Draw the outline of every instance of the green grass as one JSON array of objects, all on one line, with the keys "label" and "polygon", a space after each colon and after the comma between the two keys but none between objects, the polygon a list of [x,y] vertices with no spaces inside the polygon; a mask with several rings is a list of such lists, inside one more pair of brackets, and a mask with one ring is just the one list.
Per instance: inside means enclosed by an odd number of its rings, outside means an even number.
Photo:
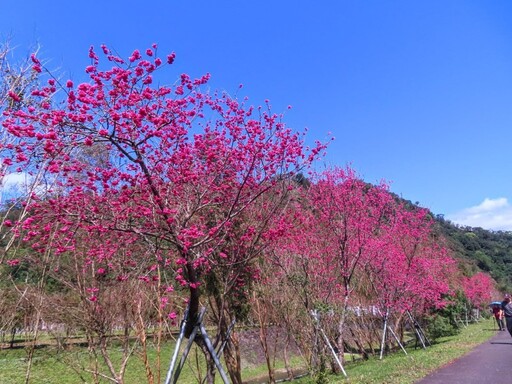
[{"label": "green grass", "polygon": [[[372,384],[411,384],[433,372],[439,368],[467,353],[476,346],[484,342],[497,333],[493,329],[494,325],[491,318],[472,324],[465,328],[457,335],[438,339],[434,345],[425,349],[407,349],[407,356],[402,352],[397,352],[393,354],[384,356],[383,360],[379,360],[377,356],[366,361],[347,364],[345,368],[348,376],[348,380],[340,376],[328,375],[329,383]],[[311,378],[304,378],[294,382],[298,384],[310,384],[316,381]]]},{"label": "green grass", "polygon": [[[31,372],[31,383],[44,384],[62,384],[93,383],[92,375],[86,371],[90,366],[89,355],[85,347],[74,347],[70,350],[59,352],[51,346],[35,350]],[[21,384],[25,382],[25,375],[27,367],[26,357],[28,353],[22,348],[17,349],[8,349],[0,351],[0,384]],[[193,346],[179,379],[179,384],[198,384],[198,370],[204,374],[205,370],[204,359],[199,351]],[[125,384],[131,384],[146,383],[145,368],[139,356],[135,353],[130,359],[125,375]],[[152,363],[156,383],[162,383],[166,376],[172,354],[174,350],[174,343],[167,343],[161,350],[161,372],[160,381],[156,381],[156,351],[153,349],[149,351],[149,359]],[[266,365],[251,366],[242,368],[242,378],[247,379],[260,377],[267,378],[267,370]],[[121,351],[117,348],[111,348],[110,352],[115,366],[119,366],[121,358]],[[294,366],[303,365],[301,357],[293,357],[290,363]],[[276,369],[284,369],[283,361],[276,361]],[[106,366],[101,362],[101,373],[108,374]],[[216,382],[221,383],[220,375],[216,373]],[[100,383],[111,383],[113,382],[103,378]]]},{"label": "green grass", "polygon": [[[485,341],[494,335],[492,319],[470,325],[455,336],[439,339],[436,344],[424,350],[409,348],[407,357],[402,351],[386,356],[380,361],[377,356],[367,361],[349,362],[345,367],[350,380],[345,379],[341,376],[328,375],[329,383],[372,384],[403,384],[412,383],[466,353],[475,346]],[[86,348],[77,347],[65,352],[58,352],[54,348],[46,347],[35,351],[30,382],[40,384],[62,384],[93,383],[91,374],[81,370],[82,379],[71,367],[88,367],[89,359]],[[23,384],[27,365],[25,350],[19,349],[0,351],[0,384]],[[139,356],[133,355],[129,363],[125,378],[125,384],[135,384],[147,382],[143,365]],[[180,384],[197,384],[195,351],[193,349],[179,379]],[[243,379],[260,378],[263,383],[267,374],[266,365],[243,367],[242,374]],[[163,382],[173,349],[173,343],[167,343],[162,350],[161,359],[162,372],[160,382]],[[310,384],[315,382],[314,378],[304,377],[293,382],[299,384]],[[119,349],[111,348],[114,359],[119,360],[121,356]],[[297,357],[291,360],[294,367],[302,365],[301,359]],[[156,353],[153,349],[149,357],[153,363],[156,359]],[[283,369],[283,362],[278,362],[275,369]],[[100,383],[112,383],[105,379]],[[222,382],[217,374],[217,383]],[[203,372],[205,364],[200,364]],[[103,372],[107,372],[103,365]],[[201,356],[197,361],[202,361]]]}]

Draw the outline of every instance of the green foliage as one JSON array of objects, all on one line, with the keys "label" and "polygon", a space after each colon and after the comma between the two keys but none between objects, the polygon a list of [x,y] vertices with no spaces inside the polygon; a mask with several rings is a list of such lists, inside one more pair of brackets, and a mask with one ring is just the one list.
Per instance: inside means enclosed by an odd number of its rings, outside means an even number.
[{"label": "green foliage", "polygon": [[487,272],[498,282],[499,288],[503,291],[512,291],[512,232],[502,231],[491,231],[480,228],[466,227],[458,226],[443,218],[442,215],[437,215],[436,220],[439,226],[440,232],[447,238],[449,245],[456,257],[463,261],[463,267],[466,271],[467,275],[471,275],[480,270]]},{"label": "green foliage", "polygon": [[23,259],[22,259],[19,264],[12,266],[4,266],[0,268],[0,276],[9,276],[9,278],[0,282],[0,287],[3,288],[8,289],[12,288],[11,278],[15,284],[24,284],[33,286],[37,286],[42,281],[44,284],[44,288],[47,293],[61,292],[62,293],[67,291],[67,288],[62,284],[50,276],[47,275],[44,270],[41,270],[37,265],[33,265]]},{"label": "green foliage", "polygon": [[328,375],[326,371],[325,356],[322,354],[320,357],[320,365],[319,370],[316,374],[315,383],[318,384],[329,384],[329,380]]},{"label": "green foliage", "polygon": [[430,339],[435,340],[441,337],[453,336],[459,333],[460,329],[456,321],[465,318],[467,309],[471,307],[467,299],[463,293],[459,291],[452,297],[447,298],[449,304],[441,309],[434,311],[431,315],[426,318],[427,324],[427,332]]},{"label": "green foliage", "polygon": [[435,314],[428,318],[427,334],[430,340],[436,340],[442,337],[452,336],[458,333],[458,328],[454,326],[450,318],[445,317],[439,314]]},{"label": "green foliage", "polygon": [[321,314],[325,314],[331,312],[333,309],[332,305],[331,305],[328,303],[320,301],[316,301],[314,305],[315,310]]}]

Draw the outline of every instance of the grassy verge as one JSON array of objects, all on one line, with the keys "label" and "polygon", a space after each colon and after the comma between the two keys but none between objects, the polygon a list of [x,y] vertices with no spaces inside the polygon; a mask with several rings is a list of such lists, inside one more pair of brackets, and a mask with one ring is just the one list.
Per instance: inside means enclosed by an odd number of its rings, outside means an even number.
[{"label": "grassy verge", "polygon": [[[493,329],[493,323],[491,319],[471,324],[457,335],[439,339],[434,345],[425,349],[407,349],[408,355],[401,353],[396,353],[386,356],[381,360],[373,358],[367,361],[347,364],[346,369],[349,380],[345,379],[341,376],[328,375],[328,383],[372,384],[411,384],[448,363],[462,356],[478,345],[484,342],[497,333]],[[298,384],[305,384],[316,383],[313,378],[304,378],[294,382]]]},{"label": "grassy verge", "polygon": [[[492,319],[470,325],[455,336],[439,339],[436,344],[424,350],[409,348],[407,356],[401,352],[385,356],[383,360],[372,358],[367,361],[349,363],[345,366],[349,379],[332,375],[327,378],[329,383],[372,384],[406,384],[414,382],[466,353],[477,345],[485,341],[494,335]],[[31,383],[45,384],[92,383],[92,377],[87,371],[90,363],[86,348],[76,348],[63,352],[58,352],[51,348],[36,349],[32,368]],[[0,383],[12,384],[23,383],[27,365],[26,352],[22,349],[0,351]],[[128,365],[125,383],[130,384],[147,382],[142,363],[136,352]],[[180,378],[180,384],[192,384],[197,383],[198,366],[195,358],[197,351],[193,349]],[[244,380],[253,383],[265,383],[266,373],[265,365],[244,367],[242,374]],[[173,343],[167,343],[162,350],[162,382],[173,350]],[[294,380],[294,384],[311,384],[316,382],[310,377]],[[292,366],[297,367],[303,365],[299,357],[292,359]],[[119,360],[120,352],[113,348],[114,360]],[[149,358],[154,363],[156,359],[155,351],[151,350]],[[204,365],[199,355],[199,370],[204,372]],[[282,362],[278,362],[276,369],[283,369]],[[100,383],[111,383],[111,381],[104,379]],[[102,372],[107,369],[100,362]],[[218,377],[216,382],[221,383]]]}]

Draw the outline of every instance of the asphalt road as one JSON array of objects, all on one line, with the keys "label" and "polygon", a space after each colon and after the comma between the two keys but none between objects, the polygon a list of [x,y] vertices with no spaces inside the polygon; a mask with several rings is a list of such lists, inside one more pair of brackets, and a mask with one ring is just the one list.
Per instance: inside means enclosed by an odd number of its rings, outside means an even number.
[{"label": "asphalt road", "polygon": [[493,337],[488,341],[480,345],[467,354],[442,368],[416,383],[417,384],[483,384],[487,383],[500,384],[512,384],[512,338],[507,331],[497,331],[497,335]]}]

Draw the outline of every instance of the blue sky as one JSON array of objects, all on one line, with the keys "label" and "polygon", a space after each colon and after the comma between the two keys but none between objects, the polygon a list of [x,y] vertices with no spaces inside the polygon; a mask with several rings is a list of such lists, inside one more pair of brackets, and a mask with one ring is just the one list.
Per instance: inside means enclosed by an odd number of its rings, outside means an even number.
[{"label": "blue sky", "polygon": [[18,56],[26,55],[37,42],[41,46],[39,56],[50,60],[49,67],[60,70],[76,81],[82,79],[89,46],[105,44],[125,57],[135,49],[144,49],[157,42],[161,53],[177,52],[176,62],[160,80],[172,82],[184,71],[196,77],[208,72],[212,75],[211,88],[236,93],[239,84],[245,85],[238,94],[257,106],[268,98],[275,112],[285,112],[285,122],[300,131],[307,127],[309,139],[327,139],[330,133],[335,138],[324,161],[328,165],[351,165],[368,182],[389,181],[392,191],[457,223],[491,229],[512,230],[512,51],[512,1],[360,1],[332,0],[315,2],[302,0],[258,1],[191,1],[155,0],[149,3],[116,0],[79,2],[26,0],[22,2],[0,0],[0,38],[5,40],[10,36]]}]

